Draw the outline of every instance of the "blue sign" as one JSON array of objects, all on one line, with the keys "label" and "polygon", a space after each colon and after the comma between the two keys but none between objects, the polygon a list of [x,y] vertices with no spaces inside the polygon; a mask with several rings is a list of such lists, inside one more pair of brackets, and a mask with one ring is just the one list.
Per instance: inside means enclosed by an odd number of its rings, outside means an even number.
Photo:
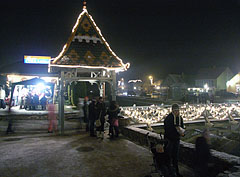
[{"label": "blue sign", "polygon": [[24,63],[29,64],[49,64],[49,62],[51,58],[50,56],[24,56]]}]

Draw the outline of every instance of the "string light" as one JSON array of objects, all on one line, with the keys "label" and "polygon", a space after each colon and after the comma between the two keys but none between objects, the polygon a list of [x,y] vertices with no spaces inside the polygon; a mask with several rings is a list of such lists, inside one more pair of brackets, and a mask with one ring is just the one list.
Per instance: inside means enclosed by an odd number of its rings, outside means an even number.
[{"label": "string light", "polygon": [[[105,39],[101,33],[100,29],[98,28],[91,15],[89,15],[87,10],[86,8],[86,6],[80,14],[72,30],[72,33],[68,41],[64,46],[62,50],[56,58],[53,58],[52,64],[51,62],[49,65],[51,68],[52,66],[59,67],[63,67],[80,68],[78,67],[85,68],[104,69],[110,70],[114,70],[117,72],[126,70],[130,67],[130,63],[128,63],[124,64],[122,60],[114,53]],[[59,60],[60,60],[67,51],[73,39],[78,28],[80,22],[84,14],[89,18],[93,25],[95,29],[98,33],[100,37],[104,44],[112,55],[120,62],[121,66],[122,67],[112,67],[96,66],[92,66],[74,65],[59,65],[55,63]]]},{"label": "string light", "polygon": [[[181,106],[180,110],[180,114],[182,117],[184,121],[191,121],[204,119],[210,124],[211,124],[209,119],[214,120],[225,120],[229,118],[229,120],[235,122],[234,117],[236,117],[240,115],[240,105],[238,104],[221,104],[199,105],[191,105],[185,104]],[[139,123],[144,123],[149,124],[158,123],[162,122],[167,115],[171,112],[171,108],[170,106],[166,107],[158,106],[152,105],[154,106],[141,106],[127,107],[123,107],[121,108],[122,112],[121,112],[124,116],[129,117],[131,118]]]}]

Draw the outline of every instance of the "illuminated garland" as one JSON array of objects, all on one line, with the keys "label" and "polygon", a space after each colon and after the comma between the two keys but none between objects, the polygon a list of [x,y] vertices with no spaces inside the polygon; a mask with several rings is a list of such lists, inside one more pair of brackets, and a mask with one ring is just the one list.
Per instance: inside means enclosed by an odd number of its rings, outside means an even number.
[{"label": "illuminated garland", "polygon": [[142,82],[142,80],[129,80],[128,83],[133,83]]},{"label": "illuminated garland", "polygon": [[[101,33],[100,29],[98,28],[91,15],[89,15],[87,9],[85,8],[82,9],[84,10],[80,14],[72,30],[72,33],[68,41],[64,46],[62,50],[57,57],[53,59],[52,64],[51,63],[49,64],[50,66],[61,67],[80,68],[78,67],[85,68],[102,69],[110,70],[121,71],[127,70],[130,66],[130,63],[128,63],[124,64],[122,60],[114,53],[105,39]],[[67,52],[67,51],[74,37],[80,22],[80,21],[84,14],[86,14],[91,21],[95,29],[98,33],[101,39],[104,43],[104,44],[112,55],[120,62],[122,66],[117,68],[113,67],[95,66],[91,66],[73,65],[59,65],[55,63]]]},{"label": "illuminated garland", "polygon": [[[180,114],[182,117],[184,121],[204,120],[204,118],[206,122],[210,123],[209,118],[216,120],[226,120],[228,117],[231,121],[235,121],[233,117],[239,116],[240,114],[240,105],[236,104],[221,104],[213,105],[215,104],[205,105],[193,105],[185,104],[181,106],[180,110]],[[136,121],[140,123],[148,123],[146,124],[158,123],[162,122],[167,115],[171,112],[171,107],[153,106],[146,106],[138,107],[134,106],[132,107],[123,107],[121,108],[122,112],[121,113],[125,116],[131,118]]]}]

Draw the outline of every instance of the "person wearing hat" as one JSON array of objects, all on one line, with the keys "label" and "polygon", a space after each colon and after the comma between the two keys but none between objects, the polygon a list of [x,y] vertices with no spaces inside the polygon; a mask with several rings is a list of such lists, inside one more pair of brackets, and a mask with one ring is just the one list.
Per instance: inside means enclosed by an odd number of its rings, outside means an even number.
[{"label": "person wearing hat", "polygon": [[179,151],[180,141],[180,137],[183,136],[184,136],[184,125],[182,117],[180,116],[179,109],[179,105],[177,104],[173,104],[172,107],[172,112],[165,118],[164,123],[164,137],[167,141],[167,143],[166,152],[168,153],[170,160],[172,166],[176,174],[176,176],[180,177],[183,176],[179,173],[178,162]]}]

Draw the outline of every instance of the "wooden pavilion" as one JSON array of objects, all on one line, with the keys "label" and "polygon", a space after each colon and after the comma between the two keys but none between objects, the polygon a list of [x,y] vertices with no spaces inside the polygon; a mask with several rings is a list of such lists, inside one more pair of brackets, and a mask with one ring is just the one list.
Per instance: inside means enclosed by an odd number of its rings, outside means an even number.
[{"label": "wooden pavilion", "polygon": [[88,12],[86,7],[86,3],[84,0],[83,10],[80,14],[73,28],[70,36],[62,50],[57,57],[52,59],[48,67],[50,72],[59,73],[59,116],[61,127],[61,133],[64,134],[64,86],[72,82],[81,81],[87,81],[93,84],[97,84],[100,91],[100,96],[105,96],[105,82],[109,83],[111,87],[112,100],[116,100],[116,72],[123,71],[127,70],[131,64],[128,63],[124,64],[122,60],[114,53],[105,39],[101,33],[100,29],[97,26],[92,17]]}]

